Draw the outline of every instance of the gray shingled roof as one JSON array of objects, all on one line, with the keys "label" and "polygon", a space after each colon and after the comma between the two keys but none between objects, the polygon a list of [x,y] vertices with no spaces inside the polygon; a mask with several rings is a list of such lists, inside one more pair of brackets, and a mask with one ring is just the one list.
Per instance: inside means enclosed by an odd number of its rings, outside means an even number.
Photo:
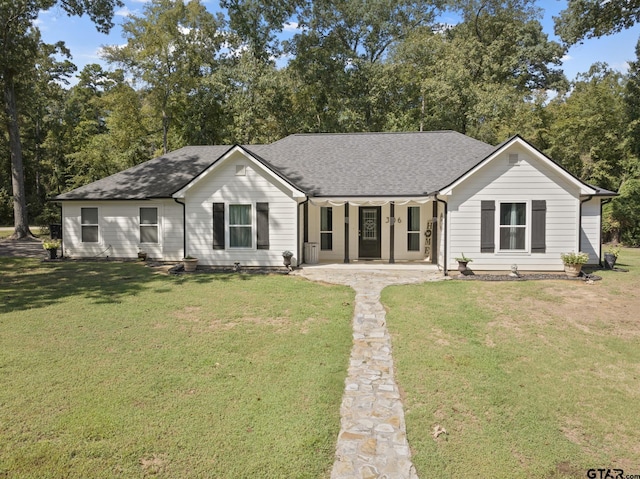
[{"label": "gray shingled roof", "polygon": [[189,146],[166,154],[110,176],[57,196],[53,200],[75,200],[79,199],[98,200],[164,198],[169,197],[184,186],[228,151],[231,146]]},{"label": "gray shingled roof", "polygon": [[[301,190],[312,196],[419,196],[434,192],[451,183],[494,151],[495,147],[453,131],[433,132],[328,134],[298,134],[289,136],[270,145],[250,145],[243,147]],[[94,199],[136,199],[169,197],[228,151],[231,146],[198,146],[183,148],[111,176],[58,196],[55,200]]]},{"label": "gray shingled roof", "polygon": [[289,136],[270,145],[251,146],[247,148],[266,160],[302,190],[313,196],[418,196],[434,192],[449,184],[493,152],[495,147],[453,131],[431,132],[328,134],[298,134]]}]

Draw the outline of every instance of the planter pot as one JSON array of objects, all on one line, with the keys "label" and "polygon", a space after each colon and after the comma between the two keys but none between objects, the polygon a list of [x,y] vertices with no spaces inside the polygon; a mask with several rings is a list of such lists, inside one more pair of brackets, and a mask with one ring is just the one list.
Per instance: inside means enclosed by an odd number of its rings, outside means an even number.
[{"label": "planter pot", "polygon": [[617,259],[615,255],[611,253],[605,253],[604,255],[605,265],[606,269],[614,269],[615,264]]},{"label": "planter pot", "polygon": [[198,260],[199,259],[193,258],[189,259],[183,259],[184,271],[187,272],[192,272],[196,271]]},{"label": "planter pot", "polygon": [[287,267],[291,266],[292,258],[291,256],[283,256],[283,264]]},{"label": "planter pot", "polygon": [[147,253],[143,252],[138,252],[137,257],[138,255],[138,259],[142,261],[146,261],[147,257]]},{"label": "planter pot", "polygon": [[575,277],[579,276],[580,273],[582,268],[582,264],[566,264],[564,265],[565,273],[570,277]]},{"label": "planter pot", "polygon": [[57,255],[57,249],[49,249],[47,250],[50,261],[58,258]]},{"label": "planter pot", "polygon": [[468,261],[458,261],[458,270],[461,274],[465,274],[465,271],[466,273],[468,269],[467,267]]}]

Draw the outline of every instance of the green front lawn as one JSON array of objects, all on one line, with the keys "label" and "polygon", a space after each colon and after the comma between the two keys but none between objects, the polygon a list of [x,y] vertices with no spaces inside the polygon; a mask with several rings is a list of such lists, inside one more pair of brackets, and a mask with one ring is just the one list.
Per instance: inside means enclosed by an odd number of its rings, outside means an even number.
[{"label": "green front lawn", "polygon": [[[604,279],[591,285],[575,281],[487,282],[453,281],[386,288],[382,299],[389,312],[386,319],[392,336],[398,384],[404,390],[408,437],[419,476],[445,478],[544,478],[587,477],[588,468],[619,468],[626,474],[640,474],[640,331],[639,250],[623,249],[619,262],[631,272],[598,272]],[[435,439],[432,434],[437,425],[448,431]]]},{"label": "green front lawn", "polygon": [[201,477],[238,478],[327,477],[334,460],[335,441],[339,431],[339,409],[351,344],[351,322],[354,295],[350,288],[317,284],[287,276],[232,275],[187,275],[174,277],[156,273],[138,263],[43,263],[32,260],[1,259],[0,270],[0,477],[40,478],[79,477]]}]

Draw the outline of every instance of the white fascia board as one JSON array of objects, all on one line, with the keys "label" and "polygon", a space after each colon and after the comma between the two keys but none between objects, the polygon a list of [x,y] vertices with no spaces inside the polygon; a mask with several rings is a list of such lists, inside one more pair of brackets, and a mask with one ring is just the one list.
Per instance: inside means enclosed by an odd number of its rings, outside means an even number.
[{"label": "white fascia board", "polygon": [[306,198],[305,193],[296,188],[284,178],[276,173],[254,157],[251,153],[241,146],[236,145],[215,161],[209,167],[196,177],[191,180],[188,184],[172,195],[173,198],[184,198],[188,190],[207,177],[222,165],[228,159],[235,153],[240,153],[258,169],[265,173],[274,183],[278,183],[286,189],[290,191],[293,198]]},{"label": "white fascia board", "polygon": [[461,183],[466,180],[492,161],[498,156],[515,144],[519,145],[525,149],[535,158],[541,161],[561,175],[569,182],[579,188],[581,195],[592,195],[596,194],[596,190],[590,187],[575,177],[546,156],[540,152],[526,141],[517,136],[498,149],[461,177],[439,192],[440,195],[448,196],[452,194],[452,190]]}]

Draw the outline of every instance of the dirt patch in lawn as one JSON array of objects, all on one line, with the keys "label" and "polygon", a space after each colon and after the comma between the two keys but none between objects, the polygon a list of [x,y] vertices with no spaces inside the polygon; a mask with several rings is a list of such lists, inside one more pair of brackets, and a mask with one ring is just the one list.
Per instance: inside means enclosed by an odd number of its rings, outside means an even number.
[{"label": "dirt patch in lawn", "polygon": [[541,326],[553,321],[562,326],[577,328],[585,333],[596,334],[602,333],[619,337],[640,336],[640,323],[635,319],[640,308],[640,296],[637,290],[630,285],[623,289],[609,287],[605,281],[589,284],[582,282],[554,281],[536,283],[536,288],[532,290],[530,296],[520,294],[506,295],[504,286],[489,284],[483,290],[482,305],[496,313],[495,318],[489,325],[506,329],[517,334],[523,326],[522,318],[527,318],[526,324],[533,324]]}]

